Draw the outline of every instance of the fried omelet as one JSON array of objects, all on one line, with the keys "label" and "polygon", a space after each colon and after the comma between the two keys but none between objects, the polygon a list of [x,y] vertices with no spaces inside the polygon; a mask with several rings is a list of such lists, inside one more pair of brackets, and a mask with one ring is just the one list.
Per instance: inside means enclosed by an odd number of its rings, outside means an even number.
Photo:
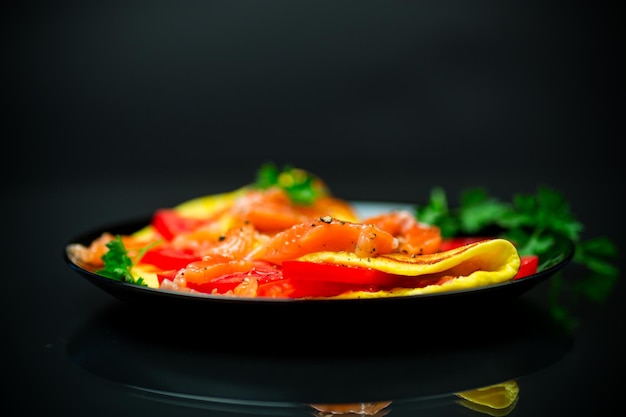
[{"label": "fried omelet", "polygon": [[349,252],[319,252],[308,254],[299,258],[300,261],[328,263],[340,265],[373,269],[393,274],[414,277],[425,282],[432,282],[439,278],[450,277],[444,283],[427,285],[414,288],[398,288],[373,292],[359,291],[350,291],[330,298],[373,298],[407,296],[449,291],[463,290],[506,282],[515,276],[520,266],[520,257],[514,245],[508,240],[496,238],[473,243],[447,251],[427,255],[415,256],[398,253],[383,254],[376,257],[359,257]]}]

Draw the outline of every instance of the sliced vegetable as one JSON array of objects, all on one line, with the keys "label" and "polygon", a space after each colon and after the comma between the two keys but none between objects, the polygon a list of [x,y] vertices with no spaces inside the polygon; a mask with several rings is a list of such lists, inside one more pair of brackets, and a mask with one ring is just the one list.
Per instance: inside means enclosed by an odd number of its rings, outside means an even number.
[{"label": "sliced vegetable", "polygon": [[178,271],[177,269],[172,269],[174,270],[170,270],[160,271],[156,272],[157,279],[159,284],[159,287],[163,282],[163,281],[167,279],[168,280],[173,281]]},{"label": "sliced vegetable", "polygon": [[156,230],[165,240],[170,241],[176,236],[183,233],[188,233],[194,230],[205,222],[204,221],[196,218],[183,217],[175,209],[159,209],[154,214],[152,220],[152,225]]},{"label": "sliced vegetable", "polygon": [[428,274],[421,276],[406,276],[387,273],[374,269],[323,263],[302,261],[284,261],[283,266],[283,278],[289,280],[289,284],[292,289],[289,295],[293,297],[304,296],[333,296],[348,291],[363,291],[372,292],[397,288],[419,288],[431,285],[440,285],[454,278],[448,275]]},{"label": "sliced vegetable", "polygon": [[340,282],[313,280],[309,280],[287,279],[283,279],[265,283],[259,285],[257,296],[285,297],[290,298],[323,297],[332,297],[350,291],[363,291],[372,292],[381,289],[375,285],[363,285]]},{"label": "sliced vegetable", "polygon": [[391,286],[400,284],[406,277],[391,274],[372,269],[313,262],[293,261],[286,261],[282,263],[283,271],[283,277],[287,279],[302,281],[325,282],[332,282],[363,285],[372,285]]},{"label": "sliced vegetable", "polygon": [[199,280],[187,281],[187,287],[197,291],[210,294],[214,293],[221,294],[225,294],[233,290],[247,279],[255,279],[259,285],[261,285],[282,279],[282,274],[279,268],[264,262],[255,262],[251,263],[252,267],[244,271],[237,271],[236,269],[243,264],[235,264],[231,262],[229,263],[221,264],[220,270],[229,270],[232,272],[227,272],[207,280]]},{"label": "sliced vegetable", "polygon": [[187,287],[200,292],[210,294],[215,293],[220,294],[224,294],[235,289],[251,272],[240,272],[238,273],[229,274],[217,277],[206,282],[187,282]]},{"label": "sliced vegetable", "polygon": [[175,270],[183,268],[192,262],[199,261],[202,259],[190,250],[183,250],[164,247],[156,247],[149,250],[142,256],[141,263],[154,265],[155,266],[162,270]]},{"label": "sliced vegetable", "polygon": [[513,279],[518,279],[530,276],[537,273],[539,261],[539,257],[536,255],[528,255],[520,257],[521,262],[518,272]]}]

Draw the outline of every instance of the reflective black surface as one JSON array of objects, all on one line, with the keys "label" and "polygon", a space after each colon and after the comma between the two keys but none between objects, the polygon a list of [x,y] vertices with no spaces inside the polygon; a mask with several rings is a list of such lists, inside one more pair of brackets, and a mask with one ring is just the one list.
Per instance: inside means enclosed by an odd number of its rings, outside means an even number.
[{"label": "reflective black surface", "polygon": [[[147,395],[152,392],[155,396],[228,404],[291,405],[323,403],[424,400],[511,380],[539,372],[559,361],[571,351],[573,341],[570,334],[553,322],[548,313],[521,300],[507,307],[507,314],[494,314],[493,309],[474,308],[475,324],[448,326],[448,317],[432,317],[411,329],[404,327],[413,320],[407,316],[381,322],[371,322],[367,327],[361,324],[339,329],[330,322],[310,333],[304,327],[293,332],[254,323],[244,315],[238,320],[251,326],[245,335],[240,334],[240,328],[231,321],[210,320],[211,336],[200,330],[201,323],[191,320],[182,322],[177,318],[139,324],[127,319],[135,313],[131,307],[116,305],[97,312],[70,338],[67,352],[74,362],[94,374]],[[300,317],[295,316],[292,325],[300,324]],[[483,358],[489,358],[487,367]]]}]

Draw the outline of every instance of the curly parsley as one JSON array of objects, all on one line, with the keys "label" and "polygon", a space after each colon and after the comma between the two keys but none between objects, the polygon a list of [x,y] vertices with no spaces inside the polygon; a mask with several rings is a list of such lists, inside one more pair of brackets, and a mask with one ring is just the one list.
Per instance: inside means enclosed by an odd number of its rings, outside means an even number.
[{"label": "curly parsley", "polygon": [[131,270],[133,265],[133,261],[128,254],[128,252],[122,240],[121,236],[118,235],[106,244],[107,248],[109,249],[102,257],[105,266],[101,270],[97,271],[98,274],[117,281],[132,283],[143,286],[147,286],[147,285],[144,279],[140,277],[136,278],[132,275]]},{"label": "curly parsley", "polygon": [[303,205],[309,205],[314,203],[317,198],[328,194],[328,190],[324,184],[318,177],[307,171],[286,164],[281,170],[273,163],[269,162],[264,164],[258,169],[254,186],[261,189],[266,189],[274,186],[279,187],[287,193],[292,202]]},{"label": "curly parsley", "polygon": [[515,194],[510,202],[504,202],[489,195],[484,188],[477,187],[465,190],[461,195],[460,206],[453,208],[449,207],[446,192],[440,187],[433,188],[427,204],[415,207],[415,213],[422,222],[439,226],[444,237],[475,234],[488,230],[496,230],[499,236],[516,242],[520,255],[536,254],[540,256],[548,251],[553,244],[556,235],[566,236],[575,243],[575,252],[572,262],[579,264],[591,272],[588,278],[577,284],[577,291],[589,299],[600,300],[606,298],[618,276],[618,271],[614,263],[617,253],[617,248],[611,240],[604,236],[584,241],[579,238],[584,225],[576,219],[563,195],[550,187],[544,186],[538,188],[536,194]]}]

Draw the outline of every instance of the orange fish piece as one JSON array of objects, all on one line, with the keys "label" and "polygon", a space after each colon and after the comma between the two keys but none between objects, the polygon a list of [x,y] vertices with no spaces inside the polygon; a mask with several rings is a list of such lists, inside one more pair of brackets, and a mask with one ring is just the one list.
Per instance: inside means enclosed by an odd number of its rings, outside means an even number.
[{"label": "orange fish piece", "polygon": [[398,247],[396,251],[399,252],[414,255],[421,255],[434,253],[438,251],[440,247],[442,239],[441,233],[438,227],[419,223],[416,217],[410,212],[406,210],[399,210],[393,212],[385,213],[365,219],[363,222],[369,224],[373,224],[391,234],[398,239]]},{"label": "orange fish piece", "polygon": [[324,251],[345,251],[352,252],[361,257],[373,257],[379,254],[392,252],[397,247],[397,240],[389,233],[372,224],[365,224],[349,222],[336,219],[329,216],[325,216],[319,219],[298,224],[271,237],[260,245],[258,249],[252,252],[248,257],[255,260],[262,260],[278,264],[285,260],[294,259],[309,253]]},{"label": "orange fish piece", "polygon": [[311,205],[294,204],[285,191],[279,188],[271,188],[266,190],[252,190],[237,200],[232,208],[231,213],[242,221],[248,222],[262,233],[273,234],[309,220],[325,216],[330,216],[344,220],[353,221],[357,220],[356,212],[348,202],[329,196],[320,197]]},{"label": "orange fish piece", "polygon": [[252,270],[255,264],[251,261],[242,259],[234,259],[227,256],[216,254],[206,255],[201,261],[192,262],[180,270],[176,273],[175,281],[179,283],[183,282],[197,284],[203,284],[208,282],[212,279],[231,274],[242,272],[248,272]]}]

